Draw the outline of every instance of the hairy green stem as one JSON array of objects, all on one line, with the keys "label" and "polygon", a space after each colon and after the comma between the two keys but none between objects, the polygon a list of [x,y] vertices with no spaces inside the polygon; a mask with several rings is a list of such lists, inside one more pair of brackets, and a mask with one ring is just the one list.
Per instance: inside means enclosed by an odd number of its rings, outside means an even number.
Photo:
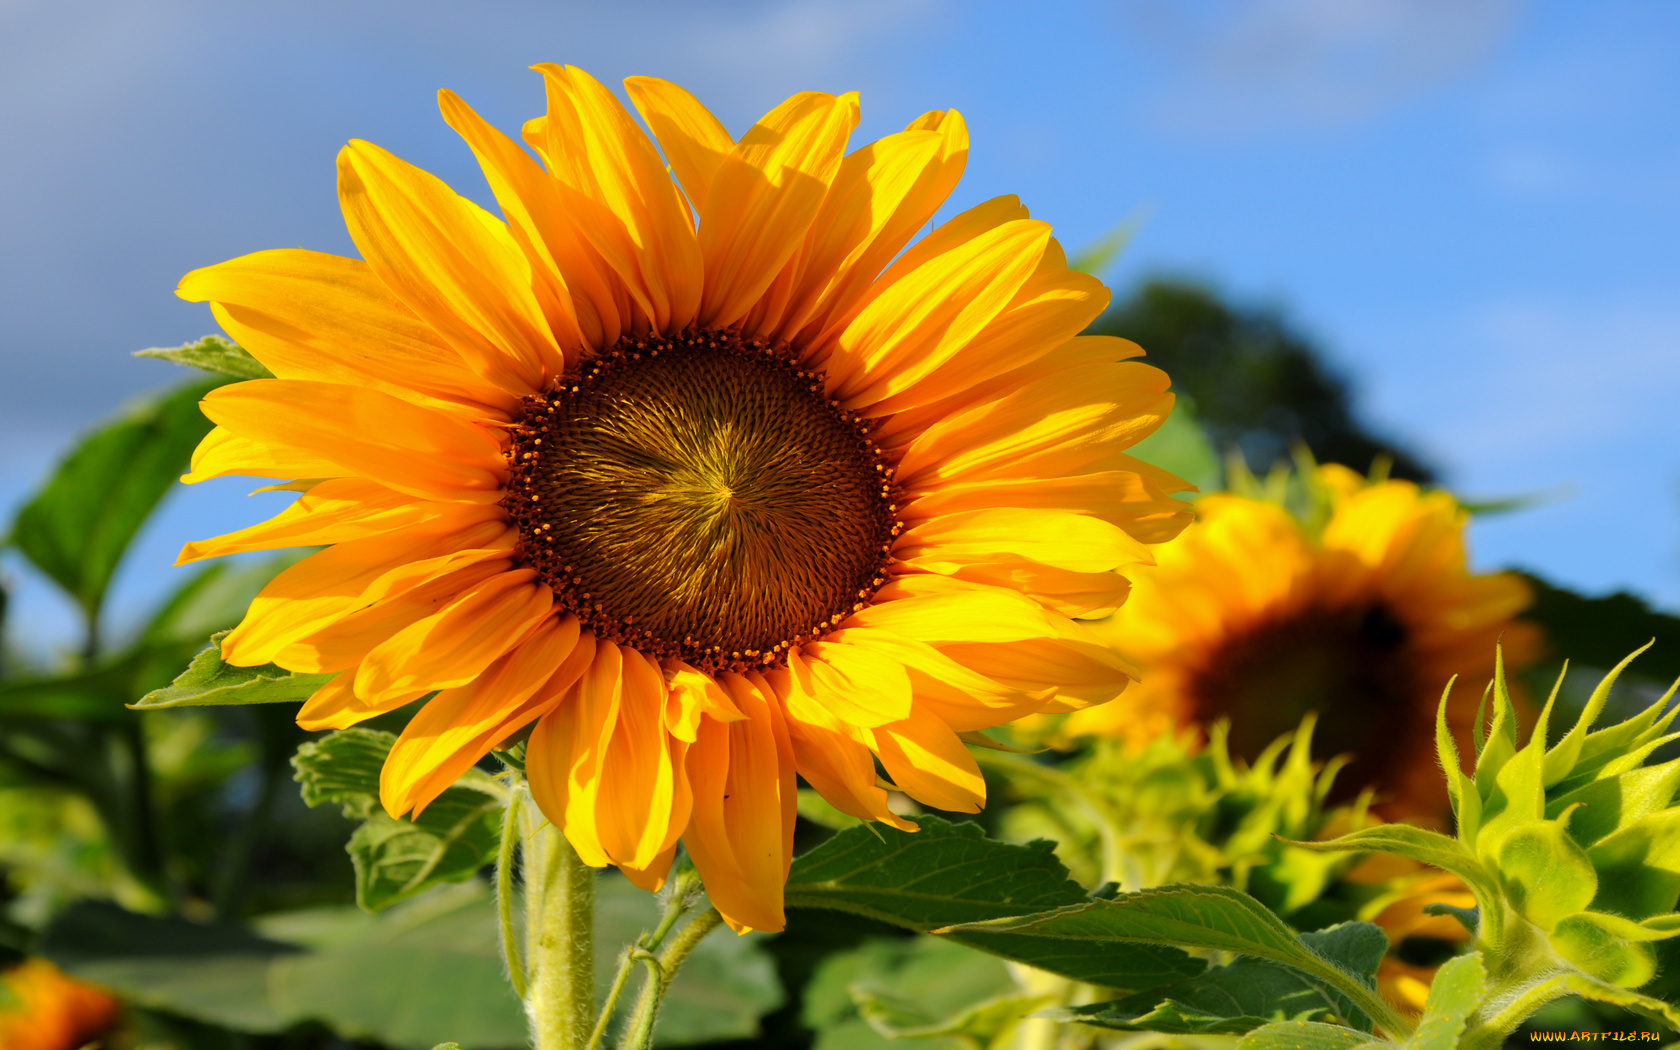
[{"label": "hairy green stem", "polygon": [[526,955],[530,967],[528,993],[525,1000],[535,1050],[580,1050],[587,1045],[594,1021],[593,994],[593,916],[596,872],[581,861],[560,830],[547,822],[535,806],[521,806],[520,823],[523,834],[526,917]]},{"label": "hairy green stem", "polygon": [[662,919],[654,930],[639,937],[635,944],[626,947],[620,955],[614,979],[585,1050],[595,1050],[601,1043],[610,1024],[635,963],[642,962],[649,970],[649,981],[657,980],[662,971],[657,956],[653,955],[680,918],[692,905],[691,895],[699,888],[697,872],[684,860],[666,883]]},{"label": "hairy green stem", "polygon": [[678,931],[664,951],[655,960],[650,953],[643,952],[637,957],[648,965],[649,973],[639,995],[632,1018],[620,1046],[620,1050],[646,1050],[650,1047],[659,1009],[671,981],[686,958],[700,942],[724,921],[716,908],[710,908],[697,916]]},{"label": "hairy green stem", "polygon": [[528,996],[528,982],[518,946],[514,920],[514,897],[512,887],[512,876],[516,847],[519,836],[519,809],[524,787],[516,782],[510,792],[504,815],[496,866],[497,909],[503,954],[510,981],[517,995],[523,1000]]},{"label": "hairy green stem", "polygon": [[[1460,1042],[1460,1050],[1489,1050],[1500,1045],[1522,1022],[1547,1003],[1572,993],[1561,977],[1533,983],[1514,996],[1508,998],[1493,1016],[1483,1020],[1480,1011],[1472,1019]],[[1504,998],[1496,990],[1484,1004],[1483,1010]]]}]

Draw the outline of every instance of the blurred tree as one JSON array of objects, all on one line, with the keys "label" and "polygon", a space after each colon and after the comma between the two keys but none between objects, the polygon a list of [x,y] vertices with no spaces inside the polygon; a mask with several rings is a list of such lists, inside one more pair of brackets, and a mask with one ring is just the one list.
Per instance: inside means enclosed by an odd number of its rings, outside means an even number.
[{"label": "blurred tree", "polygon": [[1337,462],[1364,472],[1377,455],[1393,457],[1392,476],[1423,482],[1434,481],[1435,471],[1415,453],[1372,430],[1356,417],[1350,385],[1325,362],[1323,352],[1274,309],[1228,303],[1206,285],[1179,278],[1155,277],[1095,321],[1091,332],[1131,338],[1146,349],[1149,362],[1169,372],[1175,389],[1193,400],[1197,416],[1218,448],[1239,447],[1251,469],[1263,474],[1276,461],[1288,458],[1293,444],[1303,440],[1320,462]]}]

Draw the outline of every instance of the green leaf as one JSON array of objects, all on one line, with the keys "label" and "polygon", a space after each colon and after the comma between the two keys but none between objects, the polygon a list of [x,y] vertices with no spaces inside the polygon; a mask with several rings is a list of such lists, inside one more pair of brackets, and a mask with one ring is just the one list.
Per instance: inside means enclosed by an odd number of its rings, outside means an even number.
[{"label": "green leaf", "polygon": [[197,408],[200,399],[225,379],[197,381],[138,405],[83,439],[59,465],[44,486],[17,512],[10,540],[34,565],[72,596],[90,619],[96,616],[117,566],[142,524],[189,465],[192,451],[212,426]]},{"label": "green leaf", "polygon": [[132,356],[162,359],[186,366],[243,380],[265,378],[274,378],[273,373],[242,347],[219,336],[208,335],[198,340],[176,347],[156,347],[135,351]]},{"label": "green leaf", "polygon": [[1405,824],[1384,824],[1355,831],[1328,841],[1290,841],[1290,845],[1309,850],[1352,852],[1381,852],[1409,858],[1460,876],[1484,903],[1500,899],[1498,886],[1484,865],[1458,840],[1439,833]]},{"label": "green leaf", "polygon": [[910,1033],[930,1034],[932,1030],[961,1029],[989,1005],[1020,991],[1006,965],[998,958],[946,939],[926,935],[908,939],[873,939],[853,950],[831,954],[819,965],[804,989],[802,1023],[815,1031],[825,1031],[854,1018],[864,1018],[881,1038],[893,1038]]},{"label": "green leaf", "polygon": [[[1562,919],[1549,932],[1548,942],[1557,953],[1587,975],[1620,987],[1636,988],[1646,983],[1656,974],[1655,954],[1648,944],[1630,938],[1629,934],[1640,936],[1638,925],[1617,917],[1589,912],[1582,912]],[[1647,939],[1657,939],[1657,935],[1650,935]]]},{"label": "green leaf", "polygon": [[[110,904],[78,903],[47,929],[42,950],[68,972],[110,987],[128,1001],[243,1032],[274,1033],[313,1019],[344,1038],[366,1039],[403,1050],[427,1050],[446,1037],[472,1049],[527,1046],[524,1010],[505,980],[493,902],[482,883],[449,886],[372,916],[353,907],[327,907],[269,915],[256,920],[257,932],[129,913]],[[779,1005],[783,996],[762,934],[709,938],[697,947],[671,985],[655,1043],[664,1046],[756,1037],[759,1017]],[[595,938],[598,946],[597,997],[611,980],[615,949],[658,921],[656,900],[614,875],[600,879]]]},{"label": "green leaf", "polygon": [[1558,822],[1538,820],[1515,827],[1500,846],[1498,871],[1509,898],[1518,911],[1541,928],[1549,930],[1563,917],[1583,910],[1591,903],[1598,890],[1598,876],[1589,857]]},{"label": "green leaf", "polygon": [[1250,1032],[1237,1042],[1235,1050],[1343,1050],[1370,1042],[1370,1035],[1350,1028],[1317,1022],[1286,1021],[1268,1024]]},{"label": "green leaf", "polygon": [[140,710],[196,706],[211,706],[293,702],[305,701],[335,676],[331,674],[300,674],[269,664],[256,667],[239,667],[225,664],[220,657],[220,642],[229,631],[224,630],[211,637],[211,642],[169,686],[149,692],[129,707]]},{"label": "green leaf", "polygon": [[1040,944],[1034,954],[1052,960],[1083,948],[1103,948],[1116,953],[1121,945],[1170,944],[1206,950],[1230,951],[1288,965],[1346,995],[1357,995],[1357,1009],[1395,1035],[1406,1028],[1378,998],[1368,977],[1342,968],[1306,944],[1261,903],[1238,890],[1225,886],[1178,884],[1126,894],[1110,900],[1093,900],[1032,916],[959,925],[942,932],[977,934],[985,932],[1009,933]]},{"label": "green leaf", "polygon": [[[1054,856],[1052,843],[1040,841],[1022,847],[987,839],[978,824],[953,824],[933,816],[913,817],[920,829],[916,834],[874,824],[845,830],[795,860],[786,888],[786,906],[833,909],[860,914],[919,932],[1026,915],[1077,904],[1089,899]],[[950,934],[958,942],[1076,979],[1125,991],[1139,991],[1200,973],[1206,964],[1177,949],[1156,944],[1059,943],[1036,936],[967,926]]]},{"label": "green leaf", "polygon": [[1423,1015],[1417,1028],[1406,1044],[1414,1050],[1454,1050],[1470,1016],[1481,1004],[1485,987],[1485,970],[1479,954],[1473,953],[1453,958],[1441,966],[1432,982]]},{"label": "green leaf", "polygon": [[495,859],[499,846],[502,815],[506,802],[506,790],[484,772],[472,768],[414,818],[392,818],[379,803],[379,774],[396,737],[388,733],[356,728],[337,731],[301,746],[293,760],[304,801],[312,807],[327,802],[338,802],[346,816],[362,822],[347,845],[356,872],[358,904],[373,912],[415,896],[440,883],[464,881]]},{"label": "green leaf", "polygon": [[1593,845],[1586,853],[1599,876],[1597,897],[1592,904],[1598,910],[1613,911],[1637,920],[1673,911],[1680,896],[1680,807],[1640,816]]},{"label": "green leaf", "polygon": [[[1308,980],[1292,968],[1261,959],[1241,957],[1230,964],[1211,968],[1201,975],[1171,987],[1120,1000],[1090,1005],[1059,1013],[1060,1019],[1128,1031],[1152,1031],[1176,1034],[1240,1034],[1274,1021],[1336,1021],[1349,1016],[1364,1018],[1345,999]],[[1301,937],[1310,947],[1346,970],[1372,979],[1389,945],[1381,930],[1367,923],[1348,923]]]}]

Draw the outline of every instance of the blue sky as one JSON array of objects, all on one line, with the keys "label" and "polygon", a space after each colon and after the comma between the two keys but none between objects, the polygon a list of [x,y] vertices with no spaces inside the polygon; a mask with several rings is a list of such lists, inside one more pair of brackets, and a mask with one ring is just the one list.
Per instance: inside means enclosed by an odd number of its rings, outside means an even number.
[{"label": "blue sky", "polygon": [[[1680,6],[1665,0],[1525,3],[1514,0],[1127,0],[1029,5],[948,0],[780,0],[748,3],[284,2],[0,0],[0,424],[0,508],[18,502],[74,434],[133,395],[177,377],[162,363],[129,359],[128,350],[177,343],[214,330],[207,310],[171,295],[185,270],[262,248],[296,246],[350,253],[334,196],[334,153],[350,136],[371,139],[487,200],[468,152],[436,116],[435,89],[448,86],[505,129],[541,110],[538,60],[577,63],[610,84],[634,72],[664,76],[693,89],[736,132],[793,90],[862,91],[860,140],[890,132],[926,108],[956,106],[968,118],[973,144],[967,176],[946,212],[1013,191],[1074,250],[1133,214],[1147,221],[1109,279],[1118,288],[1159,269],[1199,276],[1246,300],[1277,304],[1322,341],[1358,387],[1367,416],[1440,462],[1451,486],[1473,498],[1546,492],[1549,503],[1474,526],[1477,564],[1526,566],[1588,592],[1627,587],[1675,608],[1680,600],[1680,42]],[[182,540],[243,525],[276,506],[233,479],[180,493],[142,540],[115,593],[117,615],[133,615],[175,578],[167,566]],[[34,637],[62,636],[69,622],[13,564]]]}]

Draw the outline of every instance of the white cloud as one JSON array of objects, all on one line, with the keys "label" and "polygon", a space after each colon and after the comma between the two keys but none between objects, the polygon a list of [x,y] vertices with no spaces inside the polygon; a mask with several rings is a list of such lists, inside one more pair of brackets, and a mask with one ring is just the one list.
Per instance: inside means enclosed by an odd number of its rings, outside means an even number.
[{"label": "white cloud", "polygon": [[1173,0],[1128,0],[1122,6],[1123,22],[1132,41],[1173,67],[1167,84],[1151,102],[1151,115],[1168,128],[1191,133],[1223,135],[1273,131],[1281,127],[1339,125],[1372,116],[1474,68],[1509,35],[1524,0],[1206,0],[1197,4]]}]

